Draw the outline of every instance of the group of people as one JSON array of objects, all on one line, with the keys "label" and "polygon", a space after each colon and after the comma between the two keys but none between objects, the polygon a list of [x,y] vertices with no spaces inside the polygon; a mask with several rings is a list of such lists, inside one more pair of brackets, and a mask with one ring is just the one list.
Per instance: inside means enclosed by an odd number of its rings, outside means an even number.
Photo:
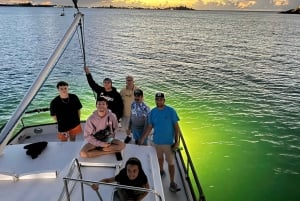
[{"label": "group of people", "polygon": [[[174,162],[174,150],[178,148],[179,142],[180,129],[178,124],[179,118],[175,110],[171,107],[165,104],[165,94],[160,92],[155,94],[155,99],[156,107],[151,110],[143,101],[143,91],[134,84],[133,76],[126,76],[126,85],[119,93],[116,88],[112,86],[112,80],[108,78],[103,79],[103,86],[98,85],[94,80],[88,67],[84,68],[87,78],[88,84],[97,95],[96,104],[96,109],[86,121],[84,129],[84,137],[87,142],[80,151],[80,156],[84,158],[102,156],[100,155],[115,153],[119,152],[125,148],[125,144],[131,142],[133,136],[135,144],[142,145],[148,145],[147,139],[153,129],[153,142],[156,149],[160,170],[161,176],[165,177],[165,172],[163,168],[164,158],[167,160],[170,179],[170,191],[175,192],[179,190],[174,180],[175,169]],[[76,135],[83,133],[80,122],[80,112],[82,105],[78,97],[74,94],[69,93],[67,82],[61,81],[56,84],[59,95],[52,100],[50,106],[50,114],[58,125],[58,138],[62,141],[76,141]],[[115,133],[120,123],[127,135],[124,141],[114,138]],[[118,181],[123,180],[117,177],[106,179],[102,181]],[[127,166],[126,164],[128,179],[131,180]],[[147,182],[143,181],[143,186],[147,187]],[[143,195],[139,195],[138,198],[143,198]],[[137,168],[141,169],[139,163]],[[137,201],[142,199],[133,199]]]}]

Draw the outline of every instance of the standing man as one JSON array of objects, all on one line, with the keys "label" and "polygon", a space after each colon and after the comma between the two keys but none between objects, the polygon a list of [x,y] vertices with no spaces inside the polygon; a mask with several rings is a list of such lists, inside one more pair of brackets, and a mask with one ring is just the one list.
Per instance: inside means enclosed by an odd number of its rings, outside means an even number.
[{"label": "standing man", "polygon": [[158,92],[155,96],[156,107],[151,110],[148,122],[149,123],[148,127],[141,138],[138,144],[143,144],[145,140],[150,133],[153,127],[154,130],[153,137],[154,146],[156,148],[158,160],[160,168],[160,173],[163,178],[165,174],[163,167],[164,159],[164,155],[168,165],[170,180],[170,185],[169,190],[172,192],[176,192],[180,190],[174,180],[175,172],[174,158],[174,154],[173,150],[179,147],[179,139],[180,131],[178,123],[179,118],[176,112],[172,107],[165,105],[165,98],[164,93]]},{"label": "standing man", "polygon": [[[132,102],[131,107],[131,112],[130,119],[127,131],[127,138],[126,137],[125,142],[126,144],[126,139],[130,138],[130,133],[132,132],[136,144],[138,144],[138,142],[147,128],[148,122],[148,117],[150,112],[150,108],[144,103],[143,98],[143,92],[141,89],[138,89],[134,90],[134,102]],[[147,139],[145,139],[143,144],[147,146]]]},{"label": "standing man", "polygon": [[68,141],[68,138],[71,142],[76,140],[76,135],[81,134],[82,130],[80,122],[80,110],[82,107],[82,105],[78,97],[74,94],[69,93],[68,90],[68,83],[63,81],[59,81],[61,82],[58,82],[56,87],[57,87],[59,94],[59,95],[52,100],[50,104],[50,114],[54,120],[58,125],[58,138],[62,141]]},{"label": "standing man", "polygon": [[123,101],[120,94],[116,89],[115,87],[112,87],[112,80],[109,78],[105,78],[103,81],[103,87],[99,85],[94,81],[92,76],[88,67],[84,67],[84,68],[89,85],[96,94],[97,92],[97,99],[100,97],[104,97],[108,102],[108,107],[117,117],[118,122],[121,118],[123,113]]},{"label": "standing man", "polygon": [[[96,104],[97,110],[93,112],[93,113],[87,120],[85,125],[84,134],[85,139],[88,143],[84,145],[80,152],[80,156],[84,158],[96,157],[99,156],[119,152],[125,148],[125,144],[121,141],[113,138],[115,134],[115,131],[118,126],[118,122],[115,114],[111,112],[108,108],[108,101],[103,97],[99,97]],[[97,139],[95,134],[100,132],[101,133],[110,133],[109,138],[112,140]]]},{"label": "standing man", "polygon": [[[122,128],[126,130],[128,128],[130,116],[131,110],[131,105],[134,100],[134,90],[137,88],[134,83],[134,79],[133,76],[129,75],[127,76],[126,77],[126,85],[120,92],[120,94],[122,98],[124,106],[123,114],[121,123],[122,127]],[[125,142],[130,141],[130,138],[126,137]]]}]

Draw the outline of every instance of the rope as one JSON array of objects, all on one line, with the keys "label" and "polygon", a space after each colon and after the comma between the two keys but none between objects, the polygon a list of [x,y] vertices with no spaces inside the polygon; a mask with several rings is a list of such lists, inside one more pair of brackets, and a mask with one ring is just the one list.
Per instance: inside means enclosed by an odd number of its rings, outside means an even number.
[{"label": "rope", "polygon": [[[83,17],[81,22],[81,19],[79,25],[80,31],[80,35],[78,32],[79,32],[77,28],[77,33],[77,34],[80,47],[81,53],[82,53],[83,61],[83,67],[87,66],[86,59],[85,44],[84,27],[84,19]],[[97,96],[96,92],[95,92],[92,90],[95,100],[97,100]]]},{"label": "rope", "polygon": [[80,48],[81,49],[83,58],[84,66],[86,66],[86,59],[85,48],[85,44],[84,29],[84,18],[82,18],[82,22],[80,19],[79,26],[80,30],[80,34],[81,38],[79,38],[79,36],[78,32],[77,32],[79,40]]}]

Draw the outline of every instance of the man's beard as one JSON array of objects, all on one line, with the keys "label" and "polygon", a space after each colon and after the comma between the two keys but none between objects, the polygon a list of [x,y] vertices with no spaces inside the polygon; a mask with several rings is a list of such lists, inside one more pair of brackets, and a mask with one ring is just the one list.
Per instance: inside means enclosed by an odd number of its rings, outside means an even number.
[{"label": "man's beard", "polygon": [[163,108],[165,106],[162,104],[157,104],[155,105],[159,108]]}]

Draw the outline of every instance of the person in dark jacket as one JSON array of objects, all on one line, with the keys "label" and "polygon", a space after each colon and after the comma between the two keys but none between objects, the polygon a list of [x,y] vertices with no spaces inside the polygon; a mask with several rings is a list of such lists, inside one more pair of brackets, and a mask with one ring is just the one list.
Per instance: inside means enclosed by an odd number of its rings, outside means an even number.
[{"label": "person in dark jacket", "polygon": [[97,100],[100,96],[101,97],[105,98],[108,102],[108,109],[110,109],[117,117],[117,118],[119,122],[123,114],[123,109],[124,107],[122,98],[120,94],[116,89],[115,87],[112,87],[112,80],[109,78],[105,78],[103,81],[103,86],[98,85],[94,80],[90,72],[89,67],[85,66],[84,69],[86,73],[87,80],[91,88],[97,95]]}]

